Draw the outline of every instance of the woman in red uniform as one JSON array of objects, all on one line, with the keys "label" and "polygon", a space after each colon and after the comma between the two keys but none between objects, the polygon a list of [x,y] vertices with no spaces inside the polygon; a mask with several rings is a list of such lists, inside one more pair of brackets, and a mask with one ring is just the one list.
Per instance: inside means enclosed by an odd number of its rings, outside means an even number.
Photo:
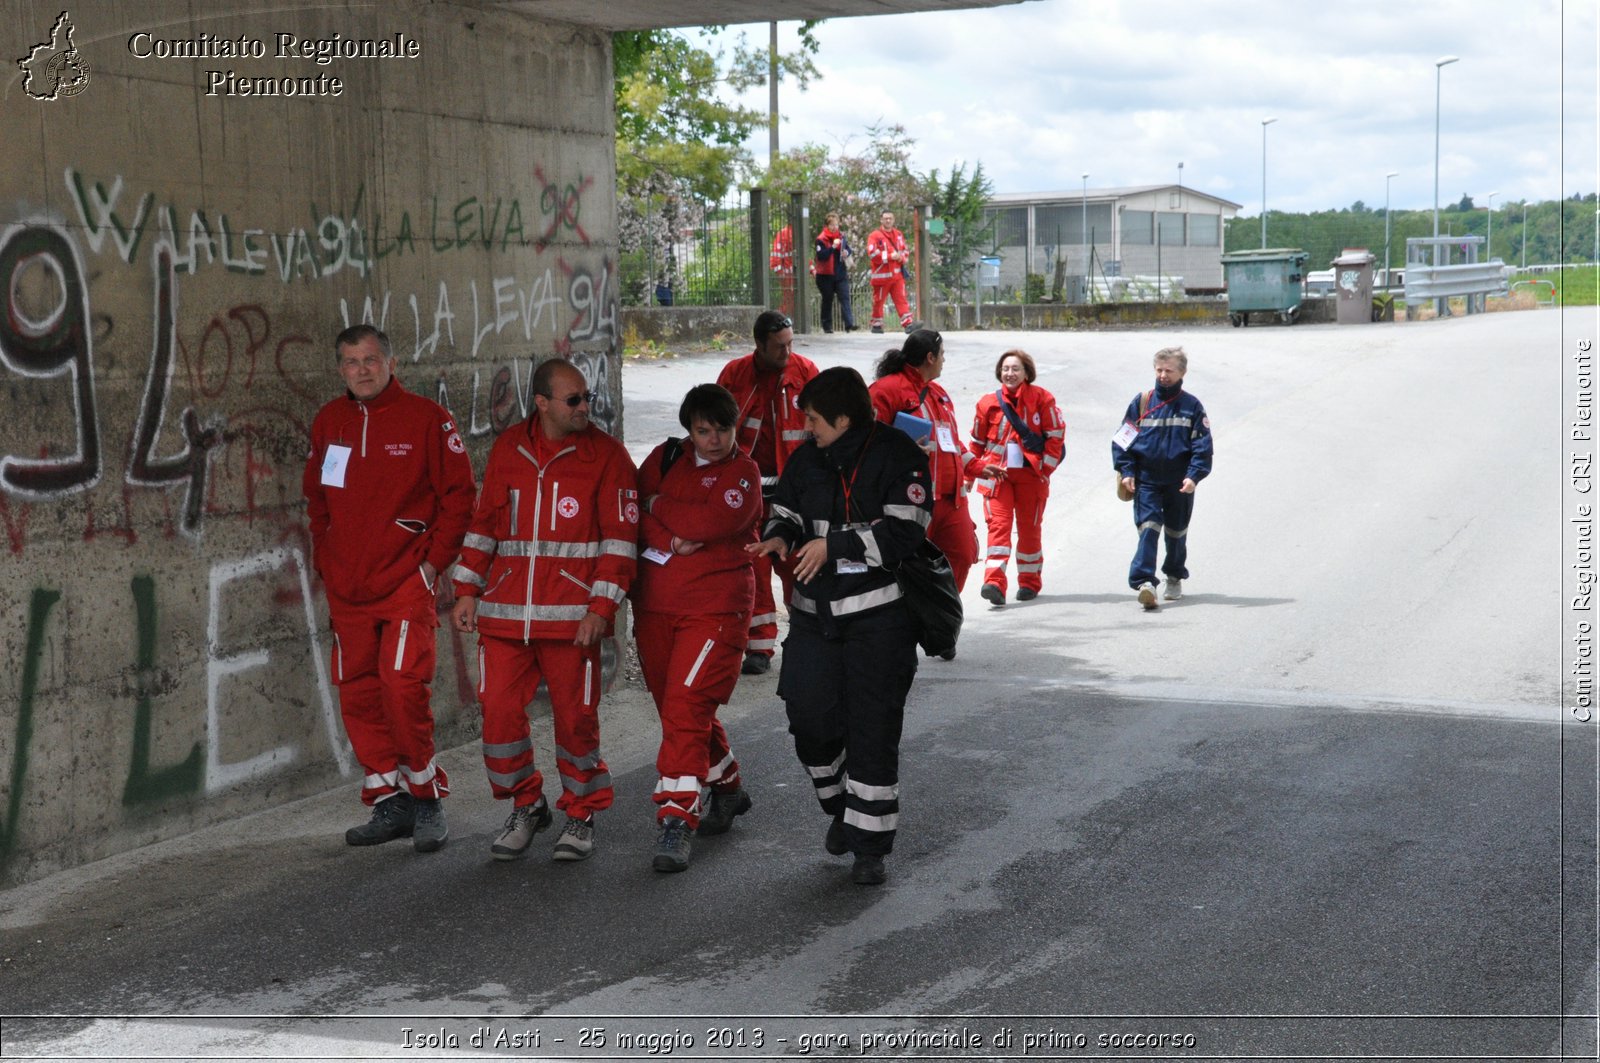
[{"label": "woman in red uniform", "polygon": [[1026,601],[1036,597],[1042,586],[1042,521],[1050,480],[1064,454],[1064,422],[1052,394],[1036,385],[1037,369],[1030,355],[1018,349],[1002,354],[994,372],[1002,388],[978,401],[971,442],[976,490],[983,496],[988,531],[986,569],[981,595],[994,605],[1003,605],[1007,594],[1006,564],[1012,555],[1012,525],[1016,527],[1017,600]]},{"label": "woman in red uniform", "polygon": [[892,425],[898,413],[905,412],[929,422],[932,426],[917,441],[929,458],[934,514],[926,535],[949,559],[958,589],[963,586],[968,572],[977,560],[976,528],[966,505],[967,469],[974,456],[961,446],[954,405],[943,387],[935,382],[946,364],[941,334],[929,329],[917,329],[908,335],[902,348],[886,351],[875,370],[877,378],[870,388],[875,418]]},{"label": "woman in red uniform", "polygon": [[[640,467],[639,490],[646,510],[641,521],[638,571],[632,589],[635,637],[643,674],[662,720],[662,740],[657,761],[659,780],[654,793],[659,831],[653,866],[664,873],[686,870],[692,835],[726,833],[735,817],[752,807],[716,709],[730,699],[743,663],[754,590],[751,556],[745,549],[762,514],[760,471],[734,444],[738,405],[726,388],[706,383],[688,391],[678,417],[689,433],[687,440],[670,439],[657,447]],[[709,808],[701,809],[701,789],[710,785]]]}]

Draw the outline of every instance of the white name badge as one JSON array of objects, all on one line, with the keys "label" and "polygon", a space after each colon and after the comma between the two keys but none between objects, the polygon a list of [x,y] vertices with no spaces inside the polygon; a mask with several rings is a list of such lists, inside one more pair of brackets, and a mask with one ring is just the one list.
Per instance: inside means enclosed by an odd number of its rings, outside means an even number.
[{"label": "white name badge", "polygon": [[648,560],[660,565],[664,565],[670,561],[672,556],[670,552],[665,551],[655,548],[648,548],[643,551],[643,556]]},{"label": "white name badge", "polygon": [[342,488],[345,484],[345,479],[348,463],[352,450],[349,446],[338,444],[328,444],[321,470],[321,481],[322,485]]},{"label": "white name badge", "polygon": [[868,567],[865,563],[846,559],[838,559],[836,572],[840,575],[863,574],[868,571]]},{"label": "white name badge", "polygon": [[949,426],[941,424],[936,426],[939,450],[950,453],[960,453],[959,449]]},{"label": "white name badge", "polygon": [[1018,443],[1008,441],[1005,446],[1005,467],[1010,469],[1024,468],[1025,460],[1022,448]]},{"label": "white name badge", "polygon": [[1126,449],[1134,441],[1139,431],[1134,424],[1125,421],[1113,438],[1113,442],[1116,446]]}]

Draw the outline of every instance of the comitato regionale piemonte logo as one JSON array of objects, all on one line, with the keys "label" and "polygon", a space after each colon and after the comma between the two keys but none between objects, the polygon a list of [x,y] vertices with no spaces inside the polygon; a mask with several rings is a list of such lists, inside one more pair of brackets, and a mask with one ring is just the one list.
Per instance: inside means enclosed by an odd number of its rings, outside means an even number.
[{"label": "comitato regionale piemonte logo", "polygon": [[51,28],[49,40],[34,46],[17,62],[23,73],[23,88],[29,97],[40,100],[51,101],[80,94],[89,83],[89,66],[73,43],[74,26],[67,11],[63,11]]}]

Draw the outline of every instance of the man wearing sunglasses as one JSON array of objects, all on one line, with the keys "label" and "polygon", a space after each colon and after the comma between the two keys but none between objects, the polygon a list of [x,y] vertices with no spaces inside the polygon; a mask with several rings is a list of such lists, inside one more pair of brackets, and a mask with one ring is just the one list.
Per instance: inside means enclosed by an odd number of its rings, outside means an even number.
[{"label": "man wearing sunglasses", "polygon": [[[738,405],[737,440],[739,450],[752,458],[760,470],[763,500],[769,499],[789,458],[809,437],[805,416],[798,404],[799,393],[818,371],[813,361],[793,352],[793,322],[780,311],[768,310],[757,316],[753,330],[755,349],[751,354],[729,361],[715,382],[732,393]],[[761,555],[754,559],[755,596],[742,675],[757,675],[769,672],[777,644],[777,609],[771,588],[773,572],[779,575],[786,604],[793,586],[792,565],[786,560]]]},{"label": "man wearing sunglasses", "polygon": [[541,774],[535,766],[527,708],[542,679],[551,699],[557,767],[563,791],[556,805],[568,818],[552,854],[557,861],[586,860],[594,848],[594,814],[612,805],[612,782],[599,748],[600,643],[612,633],[616,610],[634,580],[639,511],[635,468],[622,444],[589,422],[590,393],[582,373],[569,362],[555,357],[541,364],[532,377],[535,414],[500,435],[491,450],[479,498],[454,574],[458,600],[451,617],[458,631],[479,633],[479,694],[483,715],[483,755],[494,798],[512,800],[512,810],[490,853],[497,860],[525,857],[534,835],[553,824]]}]

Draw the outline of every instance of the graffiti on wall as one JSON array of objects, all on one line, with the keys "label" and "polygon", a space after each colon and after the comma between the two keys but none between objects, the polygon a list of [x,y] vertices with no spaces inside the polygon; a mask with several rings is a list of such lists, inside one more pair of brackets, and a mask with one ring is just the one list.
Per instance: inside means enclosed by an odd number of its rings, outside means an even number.
[{"label": "graffiti on wall", "polygon": [[[204,642],[203,676],[178,677],[160,636],[171,580],[137,568],[127,588],[126,729],[102,740],[126,767],[119,798],[129,811],[210,797],[316,760],[345,776],[355,770],[326,670],[300,488],[312,414],[331,393],[319,381],[331,337],[306,335],[286,310],[317,301],[302,288],[338,277],[369,277],[376,262],[416,257],[427,284],[416,289],[370,292],[355,303],[330,298],[324,317],[373,323],[391,334],[407,386],[436,395],[474,438],[489,438],[529,415],[531,375],[542,357],[567,356],[583,371],[598,397],[591,415],[604,429],[616,426],[617,312],[613,261],[592,246],[582,202],[594,179],[552,180],[536,169],[530,189],[445,197],[381,209],[359,189],[348,206],[309,205],[302,224],[273,226],[168,200],[117,175],[95,175],[71,168],[64,171],[69,217],[28,215],[0,228],[0,386],[9,387],[18,413],[0,426],[0,524],[11,557],[79,534],[86,550],[133,550],[166,540],[193,556],[197,630],[185,639]],[[41,668],[63,625],[103,612],[74,605],[61,583],[31,592],[14,721],[0,721],[12,740],[0,830],[0,870],[13,856],[46,682]],[[252,746],[229,706],[260,699],[263,686],[303,707],[304,725]],[[441,640],[441,668],[464,705],[474,700],[465,647],[455,635]],[[190,305],[181,298],[184,281],[208,271],[233,277],[220,305]],[[236,525],[254,547],[242,556],[214,557],[206,533],[219,524]],[[242,601],[270,619],[272,635],[230,622]],[[280,692],[266,676],[294,675],[304,689]],[[192,706],[173,695],[186,683],[205,692]]]}]

